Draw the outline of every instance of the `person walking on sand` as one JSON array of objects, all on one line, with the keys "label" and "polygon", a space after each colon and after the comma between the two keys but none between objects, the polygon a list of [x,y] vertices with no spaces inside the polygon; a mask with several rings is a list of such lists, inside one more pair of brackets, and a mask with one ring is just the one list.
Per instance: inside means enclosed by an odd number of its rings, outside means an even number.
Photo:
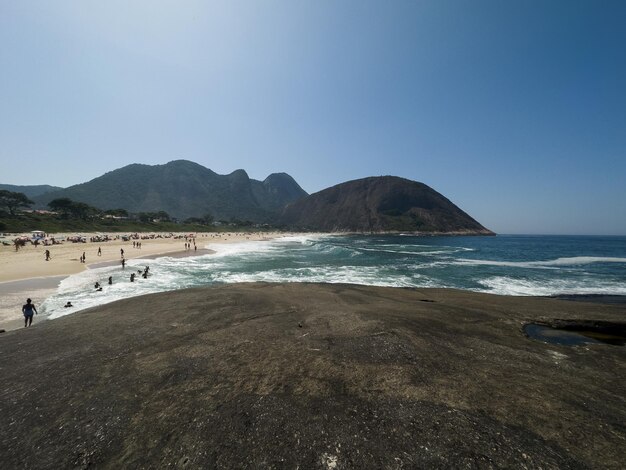
[{"label": "person walking on sand", "polygon": [[124,252],[123,248],[120,249],[121,256],[122,260],[124,257]]},{"label": "person walking on sand", "polygon": [[29,297],[26,302],[27,303],[23,305],[22,310],[25,320],[25,327],[31,326],[33,318],[34,313],[36,314],[38,313],[36,309],[34,304],[31,303],[32,301]]},{"label": "person walking on sand", "polygon": [[98,248],[97,256],[101,256],[102,254],[101,247]]},{"label": "person walking on sand", "polygon": [[51,259],[50,254],[50,252],[47,248],[45,251],[45,260],[48,261]]}]

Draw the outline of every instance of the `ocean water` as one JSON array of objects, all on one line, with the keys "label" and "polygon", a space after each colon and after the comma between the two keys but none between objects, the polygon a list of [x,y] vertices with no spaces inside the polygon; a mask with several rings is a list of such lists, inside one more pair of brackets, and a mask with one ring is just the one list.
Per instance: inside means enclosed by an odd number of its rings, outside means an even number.
[{"label": "ocean water", "polygon": [[[446,287],[498,294],[532,296],[538,295],[583,294],[626,295],[626,237],[535,236],[458,237],[374,236],[328,236],[304,235],[267,241],[209,245],[217,253],[185,258],[168,257],[146,260],[129,260],[125,271],[119,266],[93,269],[69,277],[62,281],[56,294],[48,298],[41,306],[41,311],[52,318],[124,298],[146,294],[192,287],[241,282],[313,282],[346,283],[399,287]],[[149,265],[151,275],[145,280],[138,275],[134,283],[129,282],[130,272],[142,270]],[[93,285],[97,281],[104,286],[102,292],[95,292]],[[106,285],[108,276],[113,276],[113,285]],[[75,306],[71,308],[63,307],[68,300]]]}]

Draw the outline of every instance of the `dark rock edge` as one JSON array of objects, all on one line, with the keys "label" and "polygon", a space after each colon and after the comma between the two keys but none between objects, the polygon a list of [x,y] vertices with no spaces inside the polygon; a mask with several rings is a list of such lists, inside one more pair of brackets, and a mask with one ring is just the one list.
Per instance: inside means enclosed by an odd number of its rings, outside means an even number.
[{"label": "dark rock edge", "polygon": [[624,322],[624,307],[538,298],[506,297],[442,289],[402,289],[320,284],[243,284],[163,293],[128,299],[22,330],[7,332],[0,339],[0,370],[3,380],[0,399],[0,454],[6,468],[130,467],[249,468],[432,468],[468,467],[619,468],[624,461],[626,348],[607,346],[565,347],[530,341],[520,331],[526,321],[565,318],[574,320]]}]

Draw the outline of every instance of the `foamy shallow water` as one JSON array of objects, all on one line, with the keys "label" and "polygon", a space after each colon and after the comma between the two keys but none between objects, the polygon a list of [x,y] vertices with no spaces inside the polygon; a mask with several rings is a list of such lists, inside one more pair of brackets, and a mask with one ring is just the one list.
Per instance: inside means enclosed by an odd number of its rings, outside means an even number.
[{"label": "foamy shallow water", "polygon": [[[360,236],[321,236],[305,235],[274,240],[208,245],[215,253],[194,257],[178,258],[166,257],[148,260],[129,260],[125,271],[119,266],[96,268],[64,279],[56,292],[41,305],[41,311],[51,318],[57,318],[77,311],[134,296],[193,287],[240,282],[312,282],[345,283],[397,287],[446,287],[509,295],[595,294],[626,295],[626,237],[528,237],[522,236],[468,237]],[[145,280],[137,273],[149,265],[151,275]],[[102,291],[97,293],[93,287],[96,281],[102,285]],[[133,270],[137,276],[133,284],[128,280]],[[113,276],[113,285],[106,284],[108,276]],[[68,300],[75,306],[71,308],[63,307]]]}]

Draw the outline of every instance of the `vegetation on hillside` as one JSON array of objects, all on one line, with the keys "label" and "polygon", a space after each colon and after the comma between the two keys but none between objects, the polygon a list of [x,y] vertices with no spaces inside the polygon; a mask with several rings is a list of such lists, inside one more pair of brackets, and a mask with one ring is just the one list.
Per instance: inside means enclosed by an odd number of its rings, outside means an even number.
[{"label": "vegetation on hillside", "polygon": [[104,218],[85,220],[71,218],[67,219],[51,214],[23,213],[16,216],[10,216],[6,214],[0,214],[0,232],[9,233],[21,233],[39,230],[49,233],[86,232],[117,232],[121,233],[140,232],[190,232],[257,231],[262,231],[279,228],[266,225],[260,226],[247,221],[220,221],[220,225],[210,225],[194,223],[177,223],[169,221],[149,222],[143,222],[139,220],[104,219]]},{"label": "vegetation on hillside", "polygon": [[219,175],[207,168],[192,162],[180,160],[161,165],[148,165],[132,164],[105,174],[88,182],[33,197],[35,208],[45,208],[52,200],[67,198],[104,209],[123,208],[133,213],[166,211],[170,216],[183,220],[190,218],[202,218],[208,211],[217,219],[230,219],[237,218],[262,223],[276,222],[283,206],[308,195],[288,174],[272,174],[263,182],[249,178],[245,170],[238,170],[228,175]]},{"label": "vegetation on hillside", "polygon": [[14,216],[16,214],[17,210],[23,207],[28,207],[34,203],[25,194],[17,192],[13,192],[6,190],[0,190],[0,210],[6,210],[9,214]]},{"label": "vegetation on hillside", "polygon": [[20,233],[38,230],[50,233],[69,232],[214,232],[228,230],[246,231],[272,228],[267,226],[260,227],[249,221],[233,220],[229,221],[221,220],[216,226],[210,213],[201,217],[188,219],[182,222],[175,221],[164,211],[129,214],[125,209],[115,209],[104,211],[84,203],[65,198],[54,199],[47,205],[53,212],[19,211],[18,208],[26,208],[33,204],[24,194],[0,190],[0,232],[13,233]]}]

